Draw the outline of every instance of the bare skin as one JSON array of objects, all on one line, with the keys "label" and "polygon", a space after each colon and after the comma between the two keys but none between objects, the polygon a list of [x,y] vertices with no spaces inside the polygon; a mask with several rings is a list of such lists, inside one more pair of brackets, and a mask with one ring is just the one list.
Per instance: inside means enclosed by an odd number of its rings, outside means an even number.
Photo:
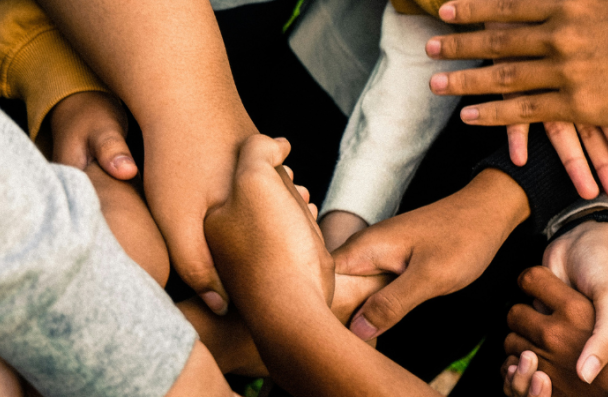
[{"label": "bare skin", "polygon": [[198,293],[214,312],[223,314],[227,311],[228,297],[214,268],[203,230],[203,223],[207,210],[222,203],[229,193],[238,147],[246,137],[257,133],[240,100],[233,81],[223,44],[211,6],[207,1],[196,0],[129,2],[114,0],[74,0],[70,1],[44,0],[39,2],[96,72],[128,106],[142,128],[146,153],[144,186],[147,202],[168,246],[171,259],[182,278]]}]

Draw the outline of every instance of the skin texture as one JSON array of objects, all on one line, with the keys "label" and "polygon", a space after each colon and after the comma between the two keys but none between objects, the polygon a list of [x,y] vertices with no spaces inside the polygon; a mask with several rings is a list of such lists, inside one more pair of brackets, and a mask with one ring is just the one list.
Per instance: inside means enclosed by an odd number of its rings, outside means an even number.
[{"label": "skin texture", "polygon": [[551,381],[547,374],[541,371],[537,371],[538,365],[538,357],[532,351],[524,351],[518,361],[513,355],[506,360],[501,370],[505,381],[503,390],[506,395],[510,397],[552,397]]},{"label": "skin texture", "polygon": [[233,82],[223,44],[210,4],[206,1],[195,0],[127,2],[116,0],[42,0],[40,4],[98,74],[127,105],[142,128],[146,154],[145,159],[144,188],[147,202],[169,248],[170,257],[181,277],[198,293],[214,312],[224,314],[227,309],[228,297],[219,279],[206,243],[203,224],[208,209],[223,203],[229,194],[238,148],[243,139],[258,132],[243,107]]},{"label": "skin texture", "polygon": [[378,223],[356,234],[348,240],[346,244],[334,252],[337,273],[356,275],[393,274],[399,276],[390,284],[369,298],[355,316],[350,328],[356,334],[365,340],[375,338],[398,322],[412,309],[428,299],[456,291],[468,285],[483,273],[502,244],[515,227],[529,216],[529,208],[526,194],[510,177],[498,170],[488,169],[482,172],[460,191],[435,203]]},{"label": "skin texture", "polygon": [[[608,361],[608,252],[605,241],[608,237],[608,224],[594,221],[587,221],[557,239],[547,247],[543,260],[543,265],[547,267],[564,282],[580,292],[592,301],[595,309],[596,317],[593,334],[587,342],[577,362],[577,371],[580,379],[591,382]],[[600,365],[591,365],[596,358]],[[585,365],[591,356],[591,361],[585,369]]]},{"label": "skin texture", "polygon": [[426,52],[435,59],[506,59],[500,64],[484,68],[434,75],[431,80],[431,90],[440,95],[468,95],[482,93],[509,94],[506,100],[467,107],[462,110],[461,117],[465,123],[483,125],[521,125],[539,121],[550,122],[547,129],[550,138],[581,196],[589,200],[598,189],[589,178],[589,170],[571,122],[575,126],[605,189],[608,185],[608,143],[604,126],[608,125],[604,110],[606,106],[605,96],[608,52],[608,35],[604,29],[607,10],[599,0],[559,1],[544,0],[532,2],[521,0],[501,1],[458,0],[447,3],[438,12],[445,22],[462,24],[489,22],[502,22],[516,27],[491,30],[433,38],[427,43]]},{"label": "skin texture", "polygon": [[347,239],[357,232],[369,226],[364,220],[355,214],[344,211],[331,211],[323,217],[319,224],[320,228],[323,233],[325,244],[327,249],[332,252],[345,243]]},{"label": "skin texture", "polygon": [[579,379],[576,371],[577,361],[584,345],[591,335],[595,322],[595,315],[593,306],[589,300],[557,278],[550,270],[544,267],[536,267],[524,271],[519,279],[520,288],[527,294],[539,301],[546,309],[540,312],[527,305],[520,304],[513,307],[508,316],[508,324],[513,331],[505,341],[505,350],[510,357],[502,368],[517,364],[517,357],[525,351],[533,352],[537,356],[538,368],[549,376],[552,382],[553,396],[608,396],[608,372],[602,371],[591,385]]},{"label": "skin texture", "polygon": [[[232,194],[224,206],[209,215],[206,225],[210,245],[215,256],[216,263],[235,304],[243,317],[274,380],[296,396],[372,395],[377,396],[407,395],[412,396],[439,395],[421,381],[374,350],[343,327],[329,310],[328,303],[332,301],[334,288],[333,261],[324,247],[322,239],[315,225],[310,222],[273,169],[283,161],[290,148],[284,140],[272,140],[263,136],[254,136],[247,141],[241,150]],[[258,200],[249,200],[254,195]]]}]

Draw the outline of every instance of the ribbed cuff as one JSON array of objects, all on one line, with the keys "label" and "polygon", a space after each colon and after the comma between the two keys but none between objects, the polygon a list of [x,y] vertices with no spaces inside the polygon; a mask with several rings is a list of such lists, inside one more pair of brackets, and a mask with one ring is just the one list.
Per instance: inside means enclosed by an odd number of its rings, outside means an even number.
[{"label": "ribbed cuff", "polygon": [[17,52],[8,68],[7,78],[11,94],[24,100],[27,106],[28,124],[31,139],[35,140],[44,119],[51,109],[59,102],[68,96],[79,92],[94,91],[111,92],[97,77],[74,51],[56,29],[42,32],[34,37]]},{"label": "ribbed cuff", "polygon": [[330,211],[340,210],[354,213],[366,221],[370,225],[391,217],[395,214],[398,209],[404,189],[404,185],[408,184],[410,178],[404,178],[402,173],[396,172],[388,167],[383,167],[376,162],[359,161],[355,163],[350,161],[346,164],[337,164],[327,195],[320,212],[319,219]]},{"label": "ribbed cuff", "polygon": [[475,175],[487,168],[495,168],[504,172],[514,179],[524,190],[528,198],[531,211],[531,220],[534,233],[540,233],[545,227],[551,218],[578,199],[578,194],[558,156],[546,135],[542,124],[532,124],[530,128],[528,147],[529,154],[527,164],[522,167],[515,166],[510,159],[508,146],[503,147],[479,163],[475,168],[473,174]]}]

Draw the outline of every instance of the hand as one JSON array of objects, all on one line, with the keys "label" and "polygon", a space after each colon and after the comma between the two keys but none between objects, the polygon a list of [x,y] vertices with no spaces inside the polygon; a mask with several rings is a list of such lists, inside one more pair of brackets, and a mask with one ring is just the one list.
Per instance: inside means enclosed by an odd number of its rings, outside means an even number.
[{"label": "hand", "polygon": [[550,314],[543,314],[528,305],[519,304],[512,308],[508,316],[508,325],[514,332],[509,334],[505,342],[505,349],[508,355],[520,355],[523,351],[530,350],[538,356],[539,369],[551,377],[554,396],[606,396],[604,373],[591,385],[580,380],[576,372],[576,362],[585,343],[591,335],[595,319],[593,307],[587,298],[565,284],[543,266],[524,270],[519,279],[520,288],[526,293],[537,300],[550,310]]},{"label": "hand", "polygon": [[559,278],[568,285],[571,285],[591,300],[595,308],[596,318],[592,336],[586,342],[577,363],[577,372],[582,380],[592,382],[608,361],[608,244],[608,223],[587,221],[552,242],[546,249],[543,260],[543,265],[547,267]]},{"label": "hand", "polygon": [[551,397],[551,380],[547,374],[541,371],[537,371],[538,363],[538,358],[535,353],[528,351],[524,351],[521,355],[519,360],[514,356],[509,356],[503,365],[501,370],[504,380],[503,392],[510,397]]},{"label": "hand", "polygon": [[324,237],[326,247],[330,253],[345,243],[349,237],[368,226],[367,222],[355,214],[344,211],[332,211],[324,215],[319,225]]},{"label": "hand", "polygon": [[350,330],[365,340],[376,337],[394,325],[417,305],[431,298],[453,292],[465,287],[481,275],[511,231],[530,214],[525,193],[511,178],[498,170],[488,169],[479,174],[469,185],[455,194],[435,203],[378,223],[356,234],[334,253],[337,273],[365,275],[387,272],[399,275],[396,280],[369,298],[353,319]]},{"label": "hand", "polygon": [[[438,95],[466,95],[482,93],[514,93],[533,92],[504,101],[465,107],[461,114],[462,120],[469,124],[492,125],[524,124],[537,121],[574,121],[604,188],[608,188],[608,147],[605,128],[596,127],[608,125],[605,115],[605,97],[608,52],[603,42],[608,38],[604,31],[604,15],[607,11],[601,2],[594,0],[585,0],[573,3],[565,2],[510,0],[507,8],[502,0],[483,1],[473,0],[461,0],[445,4],[440,10],[440,17],[447,22],[464,23],[494,21],[518,23],[519,27],[512,29],[501,29],[433,38],[427,44],[427,52],[432,58],[443,59],[482,58],[491,59],[517,58],[491,67],[435,75],[431,80],[431,89]],[[567,133],[554,134],[548,130],[549,135],[582,198],[592,198],[597,189],[592,181],[573,129],[570,125]],[[557,125],[556,132],[565,131],[564,126]]]},{"label": "hand", "polygon": [[53,151],[52,160],[61,164],[70,165],[83,170],[95,160],[99,163],[103,170],[116,179],[125,180],[132,179],[137,173],[137,168],[125,141],[125,137],[127,133],[127,120],[125,112],[119,101],[105,93],[97,92],[82,92],[70,96],[64,99],[55,106],[50,115],[50,122],[53,139]]},{"label": "hand", "polygon": [[289,280],[310,288],[329,306],[333,297],[334,281],[333,260],[323,245],[321,233],[309,210],[297,193],[286,188],[286,181],[276,171],[289,152],[289,143],[284,139],[271,139],[261,134],[247,139],[240,152],[233,189],[226,204],[210,213],[205,222],[206,235],[219,271],[238,308],[244,316],[259,307],[261,301],[272,300],[283,286],[278,280]]}]

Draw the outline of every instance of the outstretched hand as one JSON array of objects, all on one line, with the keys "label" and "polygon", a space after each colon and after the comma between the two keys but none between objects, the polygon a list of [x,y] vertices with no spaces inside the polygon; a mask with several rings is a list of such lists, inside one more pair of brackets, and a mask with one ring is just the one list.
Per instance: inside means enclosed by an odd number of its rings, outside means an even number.
[{"label": "outstretched hand", "polygon": [[[592,177],[572,122],[576,127],[605,191],[608,187],[608,142],[605,128],[595,126],[608,126],[608,119],[603,111],[608,103],[606,77],[608,73],[608,36],[605,29],[605,19],[608,12],[599,0],[585,0],[574,2],[556,2],[545,0],[531,2],[523,0],[457,0],[444,4],[438,13],[445,22],[462,24],[486,22],[505,22],[499,29],[436,37],[427,42],[427,53],[434,59],[508,59],[502,63],[484,68],[437,74],[431,78],[431,89],[438,95],[509,94],[509,99],[466,107],[460,114],[465,123],[481,125],[517,125],[510,128],[513,142],[524,142],[522,126],[531,122],[545,122],[547,132],[581,197],[589,199],[597,195],[598,189]],[[521,165],[525,157],[519,154],[513,156],[516,164]],[[504,28],[514,24],[514,28]]]},{"label": "outstretched hand", "polygon": [[118,100],[105,93],[91,91],[74,94],[64,99],[55,106],[50,115],[50,123],[53,140],[53,149],[52,160],[61,164],[70,165],[83,170],[93,161],[97,161],[105,172],[118,180],[129,180],[136,176],[138,170],[125,140],[127,132],[127,119],[124,109]]}]

